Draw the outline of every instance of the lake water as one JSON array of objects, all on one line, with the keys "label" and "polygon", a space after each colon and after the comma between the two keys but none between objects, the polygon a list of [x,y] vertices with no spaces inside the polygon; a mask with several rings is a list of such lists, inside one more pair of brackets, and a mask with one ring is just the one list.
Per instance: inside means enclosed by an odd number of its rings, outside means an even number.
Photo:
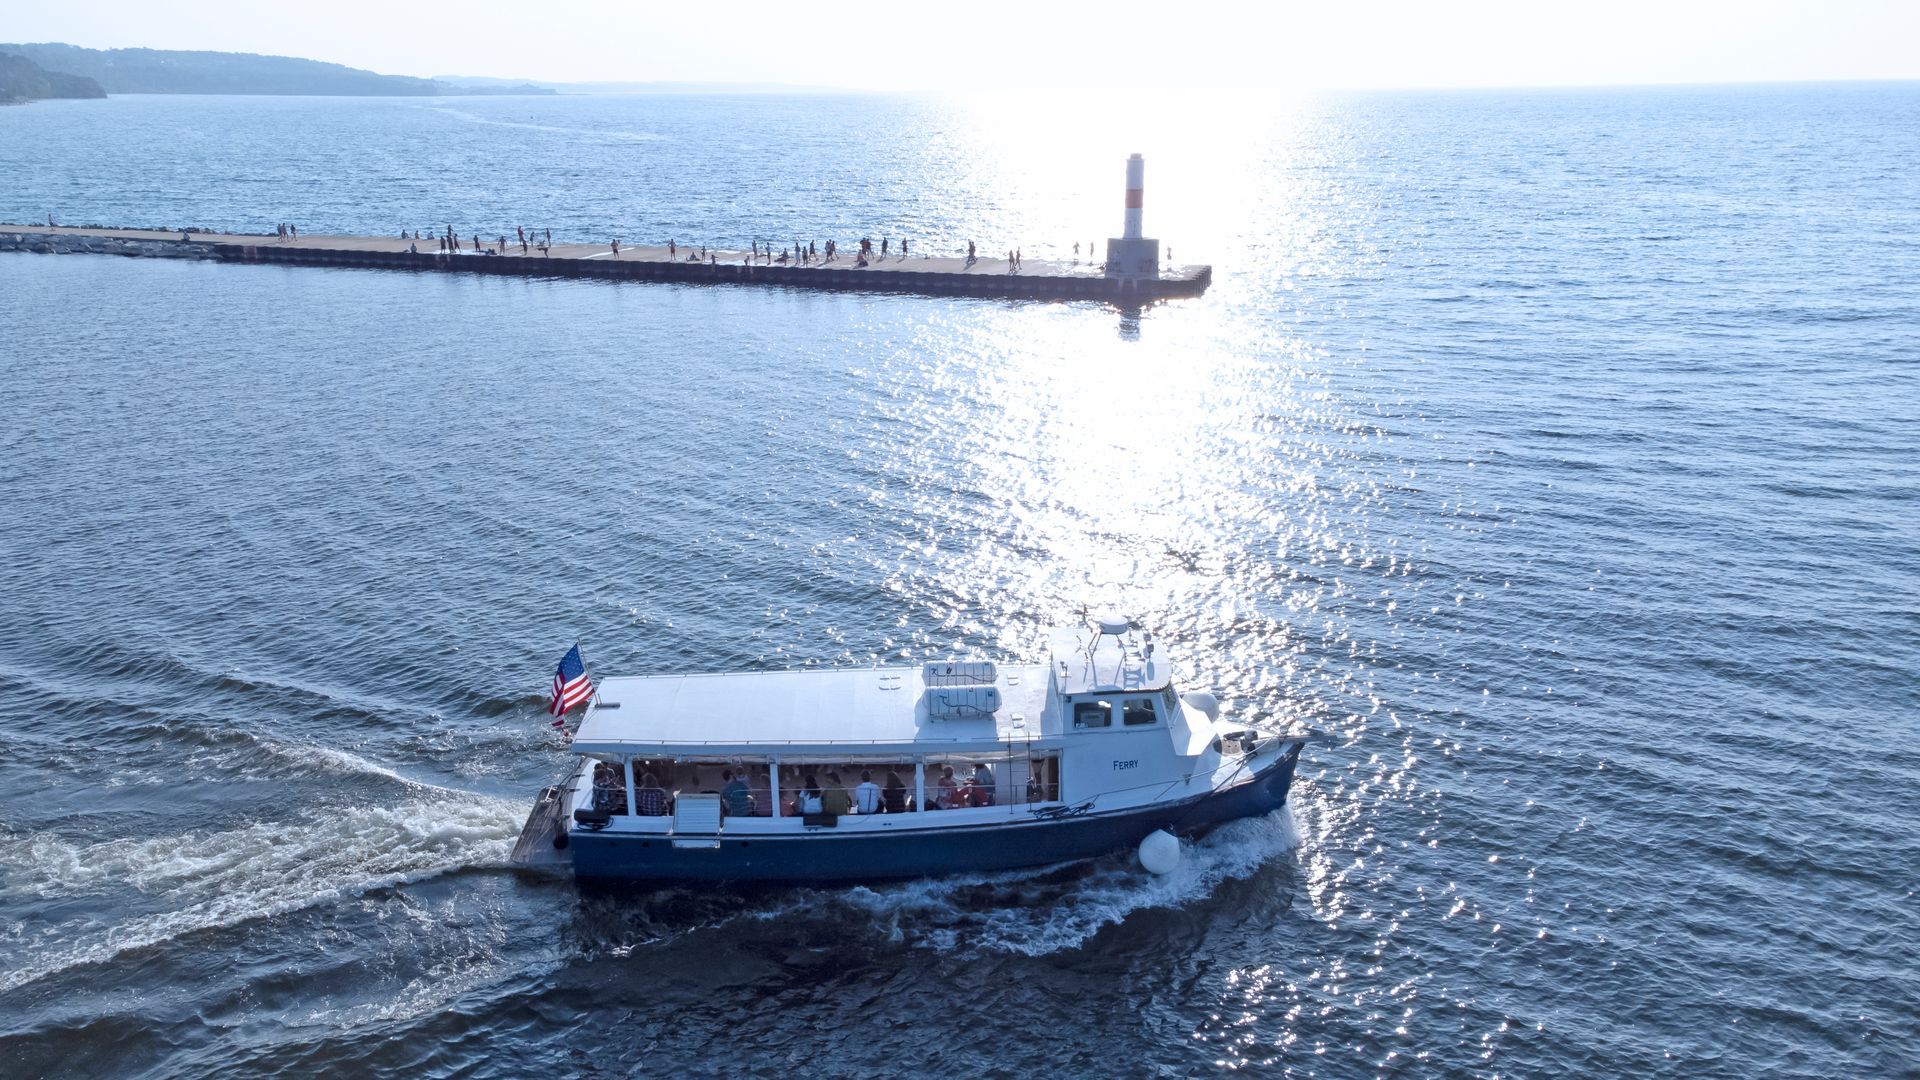
[{"label": "lake water", "polygon": [[[134,97],[0,109],[0,219],[316,232],[552,228],[556,239],[699,243],[902,236],[931,254],[965,245],[1055,258],[1118,231],[1124,155],[1147,155],[1147,231],[1216,273],[1206,297],[1149,309],[0,254],[0,1063],[8,1075],[346,1075],[1456,1075],[1893,1076],[1920,1062],[1920,205],[1920,84],[1160,100],[673,96],[425,101]],[[1030,659],[1043,625],[1111,601],[1155,624],[1234,710],[1318,728],[1287,813],[1222,829],[1159,880],[1122,855],[1083,866],[862,888],[672,889],[589,897],[502,866],[534,792],[565,766],[541,710],[554,662],[576,638],[599,672],[643,673],[901,662],[965,652]]]}]

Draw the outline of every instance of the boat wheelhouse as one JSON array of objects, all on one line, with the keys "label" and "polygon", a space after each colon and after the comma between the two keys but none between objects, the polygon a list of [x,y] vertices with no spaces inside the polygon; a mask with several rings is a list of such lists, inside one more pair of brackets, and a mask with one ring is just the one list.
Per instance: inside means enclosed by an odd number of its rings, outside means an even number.
[{"label": "boat wheelhouse", "polygon": [[1156,830],[1193,834],[1230,819],[1270,812],[1283,805],[1303,739],[1223,720],[1211,694],[1181,691],[1178,669],[1150,634],[1118,616],[1101,616],[1089,626],[1052,631],[1046,664],[1008,665],[982,660],[935,661],[922,666],[613,678],[602,680],[571,742],[578,766],[539,798],[513,856],[523,866],[569,862],[577,878],[589,880],[875,880],[1038,865],[1091,857],[1136,845]]}]

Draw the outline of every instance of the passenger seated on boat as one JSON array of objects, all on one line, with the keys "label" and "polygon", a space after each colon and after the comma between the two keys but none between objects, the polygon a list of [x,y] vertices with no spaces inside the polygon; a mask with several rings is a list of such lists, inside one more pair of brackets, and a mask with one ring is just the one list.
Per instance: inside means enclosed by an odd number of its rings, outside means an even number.
[{"label": "passenger seated on boat", "polygon": [[995,782],[992,772],[985,763],[976,763],[974,773],[969,782],[968,806],[990,806],[995,804]]},{"label": "passenger seated on boat", "polygon": [[641,816],[664,816],[667,812],[667,795],[664,789],[660,787],[654,774],[650,772],[645,774],[635,794],[636,813]]},{"label": "passenger seated on boat", "polygon": [[889,771],[887,775],[887,784],[882,793],[884,811],[891,814],[907,812],[907,789],[897,771]]},{"label": "passenger seated on boat", "polygon": [[813,775],[809,774],[804,778],[801,790],[795,797],[793,811],[795,815],[818,814],[822,812],[823,796],[820,788]]},{"label": "passenger seated on boat", "polygon": [[872,780],[871,770],[863,770],[861,774],[861,782],[856,789],[854,802],[857,812],[864,815],[879,813],[881,809],[881,789]]},{"label": "passenger seated on boat", "polygon": [[624,770],[608,763],[596,764],[593,787],[593,810],[609,813],[625,815],[627,811]]},{"label": "passenger seated on boat", "polygon": [[959,783],[955,780],[952,766],[942,766],[942,774],[937,783],[937,793],[933,803],[934,807],[940,809],[952,809],[963,805]]},{"label": "passenger seated on boat", "polygon": [[821,812],[834,816],[845,816],[853,811],[853,802],[837,773],[830,773],[828,777],[829,785],[821,797]]},{"label": "passenger seated on boat", "polygon": [[722,794],[723,806],[728,814],[738,816],[751,816],[754,810],[754,801],[744,776],[737,776],[730,770],[724,770],[722,776],[723,781]]}]

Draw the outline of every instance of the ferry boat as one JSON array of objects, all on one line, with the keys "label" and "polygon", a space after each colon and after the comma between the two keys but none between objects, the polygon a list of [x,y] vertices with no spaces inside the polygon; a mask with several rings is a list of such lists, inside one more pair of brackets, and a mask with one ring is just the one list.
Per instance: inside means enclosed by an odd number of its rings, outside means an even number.
[{"label": "ferry boat", "polygon": [[1213,695],[1179,686],[1180,669],[1148,632],[1121,615],[1101,614],[1084,625],[1049,632],[1050,658],[1044,664],[1006,665],[978,659],[937,661],[910,667],[605,678],[597,687],[570,745],[577,765],[537,800],[512,857],[519,865],[567,867],[583,882],[698,880],[847,882],[919,877],[1069,862],[1138,846],[1142,863],[1161,873],[1178,863],[1178,835],[1196,835],[1227,821],[1276,811],[1284,804],[1305,737],[1224,719]]}]

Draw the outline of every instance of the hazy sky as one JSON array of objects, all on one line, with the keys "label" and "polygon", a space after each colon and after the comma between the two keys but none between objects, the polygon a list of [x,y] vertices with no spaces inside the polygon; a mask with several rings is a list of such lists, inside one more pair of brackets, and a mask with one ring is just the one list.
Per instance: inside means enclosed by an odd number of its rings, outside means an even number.
[{"label": "hazy sky", "polygon": [[493,0],[344,0],[291,4],[236,0],[61,0],[57,3],[9,3],[0,14],[0,40],[59,41],[93,47],[194,48],[304,56],[399,75],[486,75],[560,81],[770,81],[882,89],[997,90],[1020,86],[1228,86],[1337,87],[1556,85],[1920,77],[1920,0],[1610,0],[1606,2],[1378,2],[1327,0],[1305,3],[1107,2],[1062,4],[993,0],[804,2],[743,0],[667,4],[594,0],[506,3]]}]

